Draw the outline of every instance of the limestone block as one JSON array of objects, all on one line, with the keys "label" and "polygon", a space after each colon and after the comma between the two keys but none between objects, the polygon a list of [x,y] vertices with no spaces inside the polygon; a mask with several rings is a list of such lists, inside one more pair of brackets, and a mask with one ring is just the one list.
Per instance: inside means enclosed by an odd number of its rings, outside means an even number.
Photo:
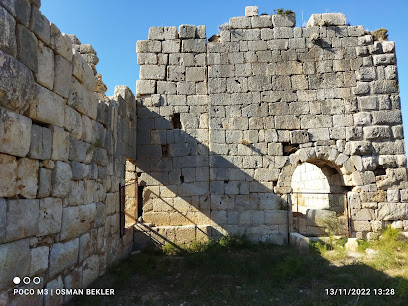
[{"label": "limestone block", "polygon": [[161,43],[160,41],[156,41],[145,40],[141,41],[137,41],[136,46],[136,52],[139,53],[157,53],[161,52]]},{"label": "limestone block", "polygon": [[2,154],[0,154],[0,177],[2,178],[0,181],[0,197],[13,197],[17,192],[16,177],[17,179],[17,165],[16,158],[13,156]]},{"label": "limestone block", "polygon": [[77,161],[82,162],[91,161],[89,160],[92,156],[93,150],[89,149],[90,145],[85,142],[81,141],[78,141],[72,138],[70,139],[69,154],[69,160]]},{"label": "limestone block", "polygon": [[65,34],[60,32],[58,28],[55,24],[51,23],[51,47],[53,48],[54,52],[60,55],[66,59],[71,62],[73,54],[72,49],[72,42],[70,38]]},{"label": "limestone block", "polygon": [[45,198],[40,200],[39,211],[38,236],[43,236],[51,234],[60,232],[61,228],[62,214],[62,200],[57,198]]},{"label": "limestone block", "polygon": [[16,33],[17,41],[17,59],[25,65],[34,72],[37,73],[38,71],[38,41],[34,34],[21,24],[18,24]]},{"label": "limestone block", "polygon": [[6,221],[7,209],[7,205],[6,200],[2,199],[0,199],[0,243],[1,243],[5,242],[6,236],[6,228],[7,224]]},{"label": "limestone block", "polygon": [[205,53],[207,51],[207,47],[206,40],[204,39],[186,39],[182,41],[182,45],[181,50],[183,52]]},{"label": "limestone block", "polygon": [[0,96],[0,106],[4,107],[13,111],[20,112],[24,112],[32,101],[35,100],[36,94],[36,88],[32,72],[24,65],[12,57],[0,51],[0,62],[2,63],[0,66],[0,73],[2,77],[0,79],[0,92],[2,93]]},{"label": "limestone block", "polygon": [[292,14],[284,15],[280,14],[272,15],[272,20],[273,26],[274,28],[281,27],[289,27],[293,28],[296,24],[296,14],[294,13],[290,13]]},{"label": "limestone block", "polygon": [[54,55],[51,49],[47,47],[41,42],[39,42],[38,51],[38,71],[36,74],[37,82],[47,88],[52,90],[54,85]]},{"label": "limestone block", "polygon": [[138,64],[141,65],[156,65],[158,62],[157,55],[154,53],[141,53],[137,55],[138,60]]},{"label": "limestone block", "polygon": [[200,25],[196,27],[196,38],[202,39],[206,39],[206,26],[204,25]]},{"label": "limestone block", "polygon": [[32,125],[31,132],[31,141],[30,150],[28,154],[29,157],[35,159],[47,160],[51,158],[52,138],[52,134],[50,129],[36,125]]},{"label": "limestone block", "polygon": [[398,82],[395,80],[386,80],[382,81],[375,81],[371,82],[371,84],[372,92],[375,94],[383,94],[398,93]]},{"label": "limestone block", "polygon": [[370,140],[377,139],[390,139],[391,137],[391,130],[389,126],[371,126],[369,127],[364,127],[363,129],[364,135],[364,139]]},{"label": "limestone block", "polygon": [[36,198],[38,186],[38,177],[39,161],[27,158],[20,158],[17,163],[18,168],[17,171],[17,180],[16,184],[17,188],[17,193],[26,198]]},{"label": "limestone block", "polygon": [[380,125],[385,124],[383,125],[396,124],[401,124],[402,122],[401,111],[399,110],[394,110],[388,111],[390,110],[386,110],[382,111],[374,112],[372,114],[373,117],[372,120],[372,124],[375,125]]},{"label": "limestone block", "polygon": [[394,80],[398,79],[398,76],[397,67],[393,65],[390,65],[385,67],[385,79],[388,80]]},{"label": "limestone block", "polygon": [[85,186],[84,181],[72,181],[71,184],[70,193],[68,197],[67,196],[67,202],[69,206],[73,206],[83,204],[85,201]]},{"label": "limestone block", "polygon": [[49,247],[47,246],[41,246],[43,247],[39,247],[31,249],[30,256],[30,263],[31,261],[30,268],[30,275],[37,275],[47,270],[48,268]]},{"label": "limestone block", "polygon": [[300,124],[301,128],[310,129],[310,128],[321,127],[321,128],[328,127],[332,127],[332,116],[326,115],[304,115],[300,116]]},{"label": "limestone block", "polygon": [[381,43],[382,47],[382,51],[385,53],[394,53],[395,51],[395,42],[393,41],[384,41]]},{"label": "limestone block", "polygon": [[392,65],[396,64],[396,59],[394,54],[380,54],[378,55],[373,55],[373,61],[375,66],[384,65]]},{"label": "limestone block", "polygon": [[22,157],[26,156],[29,151],[30,146],[31,132],[32,121],[28,118],[10,111],[1,107],[0,108],[0,143],[2,144],[0,147],[0,152],[8,154]]},{"label": "limestone block", "polygon": [[89,257],[90,254],[92,249],[91,241],[91,237],[89,233],[85,233],[80,237],[79,250],[79,262],[81,262],[88,257]]},{"label": "limestone block", "polygon": [[88,63],[85,60],[81,54],[74,50],[73,52],[72,61],[72,75],[76,77],[88,90],[93,91],[93,90],[95,86],[95,79],[94,74]]},{"label": "limestone block", "polygon": [[408,205],[405,203],[379,203],[379,208],[377,212],[377,218],[380,220],[402,220],[407,218],[408,216]]},{"label": "limestone block", "polygon": [[179,28],[179,37],[182,39],[195,38],[195,26],[193,25],[180,25]]},{"label": "limestone block", "polygon": [[251,28],[251,18],[247,17],[231,17],[229,21],[229,25],[231,28],[238,29],[247,29]]},{"label": "limestone block", "polygon": [[166,67],[163,65],[142,65],[140,68],[140,79],[143,80],[164,80],[166,75]]},{"label": "limestone block", "polygon": [[30,275],[30,239],[21,239],[14,242],[0,244],[0,264],[2,268],[0,270],[0,288],[6,288],[10,287],[10,281],[17,275]]},{"label": "limestone block", "polygon": [[90,166],[86,164],[79,162],[75,161],[71,161],[72,177],[73,180],[81,180],[87,177],[90,171]]},{"label": "limestone block", "polygon": [[54,92],[60,95],[65,98],[68,98],[70,91],[71,77],[73,72],[72,71],[72,66],[70,62],[63,57],[57,54],[56,56],[55,54],[55,73],[54,88]]},{"label": "limestone block", "polygon": [[69,164],[61,161],[56,161],[55,166],[53,170],[52,177],[52,196],[55,197],[64,197],[69,193],[72,176],[72,173],[71,168]]},{"label": "limestone block", "polygon": [[[255,15],[251,18],[251,24],[252,28],[270,28],[273,26],[272,23],[272,16],[270,15],[265,15],[261,16]],[[262,39],[264,39],[263,37]]]},{"label": "limestone block", "polygon": [[64,243],[55,243],[51,248],[50,253],[50,257],[49,270],[50,276],[54,276],[65,269],[70,267],[76,264],[78,256],[79,248],[79,237]]},{"label": "limestone block", "polygon": [[352,211],[351,215],[351,219],[355,221],[367,221],[374,220],[375,218],[375,213],[373,209],[369,209],[365,208],[364,209],[360,209],[358,210]]},{"label": "limestone block", "polygon": [[352,219],[351,223],[351,227],[354,231],[365,232],[370,231],[372,230],[371,223],[368,221],[353,221]]},{"label": "limestone block", "polygon": [[346,17],[344,14],[340,13],[325,13],[323,14],[312,14],[307,24],[307,27],[330,26],[342,26],[346,25]]},{"label": "limestone block", "polygon": [[376,79],[376,71],[374,67],[361,67],[358,72],[357,75],[357,80],[360,81],[371,81]]},{"label": "limestone block", "polygon": [[368,83],[364,82],[357,82],[357,86],[355,87],[353,87],[353,91],[354,95],[362,95],[369,94],[370,92],[370,88]]},{"label": "limestone block", "polygon": [[247,17],[258,16],[258,7],[256,6],[246,6],[245,9],[245,16]]},{"label": "limestone block", "polygon": [[69,152],[69,144],[70,146],[69,137],[69,133],[64,131],[65,130],[59,127],[54,126],[51,128],[52,136],[52,152],[51,156],[52,160],[57,160],[64,161],[68,160]]},{"label": "limestone block", "polygon": [[63,98],[49,90],[44,87],[37,85],[37,100],[30,104],[30,106],[26,114],[31,118],[42,122],[55,125],[63,128],[64,120],[65,102]]},{"label": "limestone block", "polygon": [[17,53],[16,36],[15,37],[16,29],[16,23],[14,19],[7,11],[7,10],[0,6],[0,27],[3,29],[0,34],[0,50],[1,50],[15,57],[16,57]]},{"label": "limestone block", "polygon": [[186,70],[186,81],[189,82],[196,82],[205,81],[206,79],[206,68],[204,67],[187,67]]},{"label": "limestone block", "polygon": [[[180,52],[181,44],[180,40],[167,40],[162,42],[162,52],[165,53],[176,53]],[[144,53],[140,54],[141,55]]]},{"label": "limestone block", "polygon": [[400,195],[399,190],[387,190],[387,201],[391,203],[398,203],[400,200]]},{"label": "limestone block", "polygon": [[378,104],[379,106],[378,97],[376,96],[368,96],[364,97],[357,97],[357,99],[359,106],[360,110],[364,111],[369,110],[378,110]]},{"label": "limestone block", "polygon": [[48,19],[44,16],[43,16],[38,8],[34,6],[32,6],[30,22],[30,28],[38,38],[42,40],[45,44],[49,45],[50,43],[51,31],[50,23]]},{"label": "limestone block", "polygon": [[300,129],[301,127],[301,121],[298,117],[290,115],[286,115],[282,116],[276,116],[275,119],[275,127],[278,129],[284,129],[293,130]]},{"label": "limestone block", "polygon": [[67,105],[65,105],[65,117],[64,124],[65,128],[69,131],[71,136],[79,141],[82,137],[82,132],[83,134],[82,127],[82,118],[80,114],[76,111]]},{"label": "limestone block", "polygon": [[156,81],[152,80],[137,80],[136,83],[136,94],[137,96],[149,94],[153,94],[155,93]]},{"label": "limestone block", "polygon": [[52,169],[41,168],[39,169],[38,186],[38,190],[37,197],[40,198],[44,198],[49,196],[51,192],[52,187],[51,185]]},{"label": "limestone block", "polygon": [[83,286],[85,287],[89,286],[92,282],[98,278],[99,274],[99,266],[100,264],[98,255],[94,255],[85,260],[82,267],[83,273],[82,271],[83,282]]},{"label": "limestone block", "polygon": [[38,231],[39,204],[39,200],[25,199],[21,199],[17,200],[7,200],[7,217],[6,236],[6,240],[11,241],[33,236],[37,235]]}]

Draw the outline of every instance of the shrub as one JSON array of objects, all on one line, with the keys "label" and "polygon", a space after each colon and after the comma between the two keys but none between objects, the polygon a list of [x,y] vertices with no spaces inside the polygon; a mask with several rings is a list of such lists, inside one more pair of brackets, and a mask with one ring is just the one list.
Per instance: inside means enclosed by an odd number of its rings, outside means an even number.
[{"label": "shrub", "polygon": [[388,33],[387,35],[388,30],[384,28],[379,28],[381,29],[378,29],[373,32],[372,31],[372,35],[375,41],[377,41],[381,42],[385,40],[388,40]]}]

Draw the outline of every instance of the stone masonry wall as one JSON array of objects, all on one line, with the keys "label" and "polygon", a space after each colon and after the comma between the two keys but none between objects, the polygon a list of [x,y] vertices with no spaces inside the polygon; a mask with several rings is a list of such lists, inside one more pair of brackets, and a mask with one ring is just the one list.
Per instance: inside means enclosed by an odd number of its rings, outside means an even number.
[{"label": "stone masonry wall", "polygon": [[[137,167],[145,185],[143,220],[155,226],[166,228],[169,237],[177,237],[178,225],[207,225],[213,238],[223,234],[246,234],[251,238],[283,243],[287,240],[288,219],[286,204],[291,192],[291,177],[296,167],[306,161],[338,173],[335,182],[336,188],[347,191],[351,207],[352,235],[358,237],[375,237],[380,229],[389,224],[402,229],[408,230],[406,159],[405,155],[394,41],[374,41],[373,36],[361,26],[346,26],[346,17],[341,13],[313,14],[305,28],[295,28],[295,14],[258,16],[257,7],[246,7],[246,17],[232,17],[215,40],[206,43],[204,28],[184,25],[177,32],[175,27],[158,27],[149,29],[149,40],[138,42],[138,59],[141,69],[137,90],[138,101],[138,154]],[[181,125],[174,123],[175,113],[180,113]],[[171,216],[184,215],[183,223]],[[187,214],[205,217],[199,219],[187,218]],[[192,192],[184,195],[186,188]]]},{"label": "stone masonry wall", "polygon": [[[91,45],[81,43],[75,36],[62,34],[56,25],[51,23],[40,13],[40,0],[0,1],[0,219],[0,304],[41,305],[62,304],[64,296],[14,296],[11,290],[15,288],[84,288],[106,271],[108,267],[130,252],[133,242],[132,228],[128,229],[122,238],[119,234],[119,183],[125,184],[125,158],[135,159],[136,123],[136,105],[134,96],[127,87],[116,87],[114,96],[109,98],[104,95],[106,89],[95,69],[98,59],[95,51]],[[41,277],[40,284],[14,285],[12,279],[16,277]]]}]

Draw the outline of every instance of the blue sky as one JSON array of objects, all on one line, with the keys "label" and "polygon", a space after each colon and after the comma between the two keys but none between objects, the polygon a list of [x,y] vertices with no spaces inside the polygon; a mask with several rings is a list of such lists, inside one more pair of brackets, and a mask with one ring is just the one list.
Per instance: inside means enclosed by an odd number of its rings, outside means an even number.
[{"label": "blue sky", "polygon": [[48,19],[59,27],[62,32],[69,34],[74,34],[84,43],[91,43],[98,54],[100,61],[97,68],[108,88],[107,95],[112,95],[115,85],[126,85],[135,93],[135,83],[139,76],[136,52],[136,41],[147,39],[149,26],[178,26],[182,24],[207,25],[207,38],[217,33],[218,26],[228,21],[230,17],[240,16],[244,15],[245,6],[254,5],[259,6],[259,12],[272,14],[275,9],[279,8],[290,9],[297,14],[297,26],[302,26],[313,13],[340,12],[344,13],[351,25],[362,25],[371,32],[382,27],[389,29],[389,40],[395,41],[398,65],[401,98],[405,135],[408,136],[408,37],[408,28],[407,21],[408,1],[397,1],[393,0],[383,1],[352,1],[348,0],[338,1],[271,1],[261,0],[257,1],[243,0],[170,1],[160,0],[153,1],[127,0],[42,0],[41,10]]}]

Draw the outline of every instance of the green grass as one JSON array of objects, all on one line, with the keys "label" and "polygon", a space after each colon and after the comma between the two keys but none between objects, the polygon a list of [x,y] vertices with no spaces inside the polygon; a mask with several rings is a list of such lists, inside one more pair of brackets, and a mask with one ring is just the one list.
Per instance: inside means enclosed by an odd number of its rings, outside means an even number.
[{"label": "green grass", "polygon": [[[301,255],[292,247],[261,243],[251,243],[243,237],[224,237],[219,242],[211,241],[205,244],[196,242],[187,246],[167,246],[160,252],[141,253],[130,257],[115,267],[91,286],[95,288],[115,288],[115,297],[82,297],[73,302],[78,305],[179,305],[186,302],[186,305],[370,305],[403,305],[408,303],[408,275],[400,275],[388,276],[383,266],[366,262],[352,262],[344,265],[344,239],[333,239],[327,244],[317,243],[312,245],[312,252],[308,255]],[[369,245],[373,248],[385,241],[381,247],[392,252],[403,252],[408,244],[394,233],[385,231],[383,239]],[[327,296],[325,288],[371,288],[371,296]],[[373,292],[374,288],[395,288],[395,296],[375,296]],[[401,262],[389,262],[386,269],[400,267]],[[324,257],[337,252],[343,255],[328,259]]]}]

